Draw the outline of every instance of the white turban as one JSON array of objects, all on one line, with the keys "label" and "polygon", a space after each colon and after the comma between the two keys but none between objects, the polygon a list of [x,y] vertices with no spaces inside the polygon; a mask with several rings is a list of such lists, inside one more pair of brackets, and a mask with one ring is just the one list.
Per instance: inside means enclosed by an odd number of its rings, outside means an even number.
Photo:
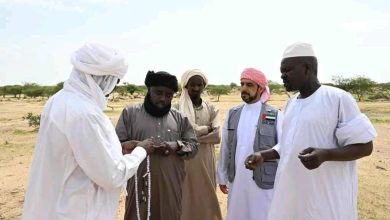
[{"label": "white turban", "polygon": [[182,90],[179,102],[179,111],[181,111],[186,116],[187,116],[193,126],[196,126],[195,121],[195,112],[193,106],[193,104],[188,93],[188,90],[189,89],[185,88],[190,78],[194,76],[198,76],[202,77],[205,83],[205,87],[206,87],[208,83],[208,79],[207,78],[201,70],[197,69],[192,69],[187,71],[182,75],[181,80],[181,86]]},{"label": "white turban", "polygon": [[85,45],[71,55],[71,63],[73,64],[74,68],[70,77],[66,82],[66,86],[75,89],[91,98],[103,111],[107,104],[107,97],[114,89],[119,79],[123,78],[127,71],[127,64],[123,55],[121,55],[118,51],[100,44],[92,44],[90,43]]},{"label": "white turban", "polygon": [[123,55],[117,51],[111,48],[98,44],[87,43],[82,47],[78,50],[73,53],[71,57],[71,62],[75,68],[81,72],[89,74],[98,76],[109,75],[119,77],[117,78],[122,79],[127,72],[128,66]]},{"label": "white turban", "polygon": [[315,57],[314,51],[312,45],[307,43],[299,42],[297,42],[291,45],[286,48],[283,55],[283,59],[285,58],[294,57],[298,57],[311,56]]}]

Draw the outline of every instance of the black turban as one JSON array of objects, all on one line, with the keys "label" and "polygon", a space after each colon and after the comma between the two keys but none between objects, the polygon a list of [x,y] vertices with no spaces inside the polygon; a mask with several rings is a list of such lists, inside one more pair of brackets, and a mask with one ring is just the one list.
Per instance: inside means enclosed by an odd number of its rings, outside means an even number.
[{"label": "black turban", "polygon": [[145,79],[145,85],[149,88],[153,86],[163,86],[171,89],[175,92],[179,91],[178,90],[178,82],[176,76],[170,74],[164,71],[155,72],[153,71],[148,71],[148,72]]}]

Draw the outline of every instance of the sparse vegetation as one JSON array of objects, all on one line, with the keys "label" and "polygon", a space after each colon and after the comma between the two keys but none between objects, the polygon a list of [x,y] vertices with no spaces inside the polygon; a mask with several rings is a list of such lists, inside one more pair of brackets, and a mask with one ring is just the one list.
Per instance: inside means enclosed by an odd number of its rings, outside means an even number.
[{"label": "sparse vegetation", "polygon": [[[19,100],[14,98],[13,97],[7,97],[1,102],[0,109],[1,115],[0,122],[0,164],[1,162],[0,172],[3,176],[0,186],[0,218],[9,219],[16,219],[20,217],[24,195],[24,189],[26,188],[29,171],[37,133],[30,130],[29,125],[26,121],[29,113],[33,116],[38,116],[42,109],[44,102],[39,102],[32,101],[28,98]],[[359,219],[387,219],[390,214],[390,156],[390,140],[388,134],[390,127],[390,101],[382,101],[359,102],[360,110],[370,118],[378,132],[378,136],[374,143],[374,150],[372,155],[363,159],[358,161],[359,187],[358,207],[359,213]],[[220,123],[222,124],[228,109],[243,102],[242,101],[239,94],[221,95],[220,102],[213,103],[220,109]],[[142,99],[127,99],[120,99],[116,102],[109,103],[114,110],[107,108],[105,112],[115,125],[122,109],[129,104],[136,104],[143,101]],[[288,98],[286,94],[279,95],[274,93],[269,103],[282,109],[285,103]],[[220,202],[222,213],[226,213],[227,199],[217,188],[217,194]],[[378,91],[388,94],[389,90],[388,85],[377,84],[372,92],[373,95]],[[122,199],[119,208],[119,214],[117,219],[122,219],[124,208],[124,198],[122,194]],[[206,95],[205,100],[210,101],[210,97]],[[218,155],[220,148],[216,148],[216,155]],[[368,96],[366,96],[364,100],[367,100]],[[18,192],[13,194],[14,190]]]},{"label": "sparse vegetation", "polygon": [[24,117],[23,115],[23,120],[28,120],[29,127],[34,127],[36,130],[39,129],[41,116],[39,113],[39,115],[35,115],[31,112],[27,113]]}]

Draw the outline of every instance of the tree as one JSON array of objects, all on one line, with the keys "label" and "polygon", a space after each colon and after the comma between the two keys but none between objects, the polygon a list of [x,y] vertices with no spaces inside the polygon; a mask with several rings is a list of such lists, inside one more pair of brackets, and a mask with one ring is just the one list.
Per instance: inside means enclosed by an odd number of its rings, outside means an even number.
[{"label": "tree", "polygon": [[338,76],[332,76],[332,81],[334,82],[334,86],[343,90],[350,92],[350,79],[342,77],[343,76],[336,75]]},{"label": "tree", "polygon": [[146,94],[148,90],[146,86],[144,85],[139,85],[141,86],[137,86],[137,92],[143,95],[147,95]]},{"label": "tree", "polygon": [[6,85],[8,86],[4,86],[4,89],[5,95],[14,95],[15,99],[16,98],[18,94],[19,95],[19,99],[22,93],[22,86],[18,85]]},{"label": "tree", "polygon": [[269,88],[271,93],[275,93],[277,94],[281,93],[285,91],[284,86],[276,82],[269,80],[268,83]]},{"label": "tree", "polygon": [[235,83],[233,82],[231,83],[230,84],[230,88],[232,89],[237,87],[239,86]]},{"label": "tree", "polygon": [[373,89],[376,84],[377,83],[373,81],[369,78],[364,76],[359,76],[352,78],[344,78],[341,76],[335,76],[331,79],[335,82],[335,86],[339,88],[347,91],[351,93],[356,95],[359,101],[363,101],[364,95],[373,92]]},{"label": "tree", "polygon": [[5,90],[6,87],[5,86],[1,86],[0,89],[0,96],[4,96],[2,97],[4,98],[6,94],[6,88]]},{"label": "tree", "polygon": [[217,96],[217,102],[219,102],[219,99],[221,95],[225,95],[230,93],[231,89],[231,87],[227,85],[209,85],[207,88],[211,95]]},{"label": "tree", "polygon": [[126,96],[128,92],[126,88],[124,87],[126,86],[121,85],[123,86],[117,86],[114,91],[116,92],[121,96]]},{"label": "tree", "polygon": [[22,90],[23,94],[29,97],[39,97],[45,95],[45,88],[35,83],[25,83]]},{"label": "tree", "polygon": [[131,94],[132,96],[134,93],[134,92],[138,91],[138,87],[136,85],[127,83],[123,83],[125,84],[123,85],[127,92]]},{"label": "tree", "polygon": [[56,84],[56,87],[55,85],[52,91],[53,93],[51,94],[55,94],[56,93],[63,88],[64,82],[60,82]]},{"label": "tree", "polygon": [[374,87],[376,83],[370,79],[366,77],[362,76],[360,76],[353,78],[350,82],[350,89],[352,93],[357,95],[359,101],[362,101],[365,94],[368,94],[372,92]]}]

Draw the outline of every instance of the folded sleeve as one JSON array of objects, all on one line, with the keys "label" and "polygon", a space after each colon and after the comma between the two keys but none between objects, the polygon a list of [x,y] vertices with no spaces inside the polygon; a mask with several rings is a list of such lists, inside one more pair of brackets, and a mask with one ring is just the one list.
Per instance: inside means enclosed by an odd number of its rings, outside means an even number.
[{"label": "folded sleeve", "polygon": [[339,103],[339,118],[338,123],[335,134],[339,146],[343,147],[344,146],[352,144],[365,143],[374,140],[377,135],[376,131],[372,124],[366,115],[362,114],[359,109],[357,104],[353,97],[349,93],[345,93],[340,96]]}]

